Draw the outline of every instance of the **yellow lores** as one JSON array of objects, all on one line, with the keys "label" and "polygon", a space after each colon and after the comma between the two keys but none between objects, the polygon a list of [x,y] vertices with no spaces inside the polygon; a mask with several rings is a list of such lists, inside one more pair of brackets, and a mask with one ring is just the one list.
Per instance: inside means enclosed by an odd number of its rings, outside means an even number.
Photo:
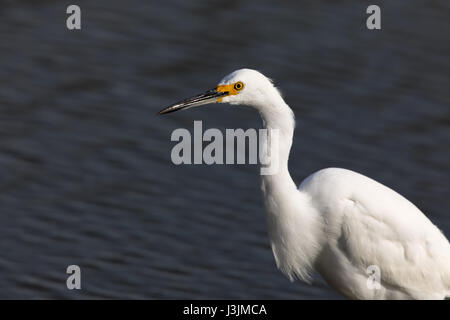
[{"label": "yellow lores", "polygon": [[[239,91],[241,91],[244,87],[244,86],[243,82],[240,81],[236,82],[237,83],[226,85],[218,85],[216,91],[219,92],[228,92],[228,95],[237,95]],[[217,99],[217,102],[221,102],[223,98],[224,97]]]}]

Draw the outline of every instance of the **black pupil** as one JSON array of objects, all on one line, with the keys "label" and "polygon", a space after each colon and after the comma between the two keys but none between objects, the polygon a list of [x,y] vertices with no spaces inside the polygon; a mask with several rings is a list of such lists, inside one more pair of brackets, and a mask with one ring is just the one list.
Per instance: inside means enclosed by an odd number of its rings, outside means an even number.
[{"label": "black pupil", "polygon": [[240,89],[241,88],[241,84],[239,83],[236,84],[236,89]]}]

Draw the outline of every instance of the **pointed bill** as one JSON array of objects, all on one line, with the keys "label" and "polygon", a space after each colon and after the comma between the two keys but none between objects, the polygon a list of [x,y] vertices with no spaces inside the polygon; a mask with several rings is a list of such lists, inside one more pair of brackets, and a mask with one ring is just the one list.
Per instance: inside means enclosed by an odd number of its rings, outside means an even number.
[{"label": "pointed bill", "polygon": [[165,114],[173,112],[180,110],[199,106],[212,103],[216,103],[222,97],[229,94],[227,92],[219,91],[215,88],[190,98],[185,99],[174,104],[160,111],[159,110],[159,114]]}]

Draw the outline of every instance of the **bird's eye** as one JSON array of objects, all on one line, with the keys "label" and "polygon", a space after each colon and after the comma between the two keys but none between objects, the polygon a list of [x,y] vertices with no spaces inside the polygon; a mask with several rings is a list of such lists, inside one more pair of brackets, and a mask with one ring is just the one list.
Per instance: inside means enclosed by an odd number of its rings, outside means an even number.
[{"label": "bird's eye", "polygon": [[242,90],[244,88],[244,84],[243,83],[239,81],[240,82],[235,83],[234,85],[234,89],[238,91]]}]

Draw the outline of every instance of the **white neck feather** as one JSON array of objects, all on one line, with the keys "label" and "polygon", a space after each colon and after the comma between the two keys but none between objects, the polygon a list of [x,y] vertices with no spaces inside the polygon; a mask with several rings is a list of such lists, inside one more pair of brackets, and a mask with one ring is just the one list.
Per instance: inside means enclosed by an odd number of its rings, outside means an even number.
[{"label": "white neck feather", "polygon": [[[318,238],[320,226],[316,214],[309,204],[308,196],[298,190],[289,173],[288,166],[289,155],[292,143],[295,122],[292,111],[279,95],[279,99],[272,101],[266,101],[265,105],[258,108],[264,123],[264,129],[279,129],[278,155],[278,171],[272,175],[262,175],[261,189],[264,195],[269,235],[278,268],[292,280],[299,278],[304,281],[309,282],[311,278],[309,274],[319,250]],[[271,150],[272,141],[267,139],[267,150]]]}]

